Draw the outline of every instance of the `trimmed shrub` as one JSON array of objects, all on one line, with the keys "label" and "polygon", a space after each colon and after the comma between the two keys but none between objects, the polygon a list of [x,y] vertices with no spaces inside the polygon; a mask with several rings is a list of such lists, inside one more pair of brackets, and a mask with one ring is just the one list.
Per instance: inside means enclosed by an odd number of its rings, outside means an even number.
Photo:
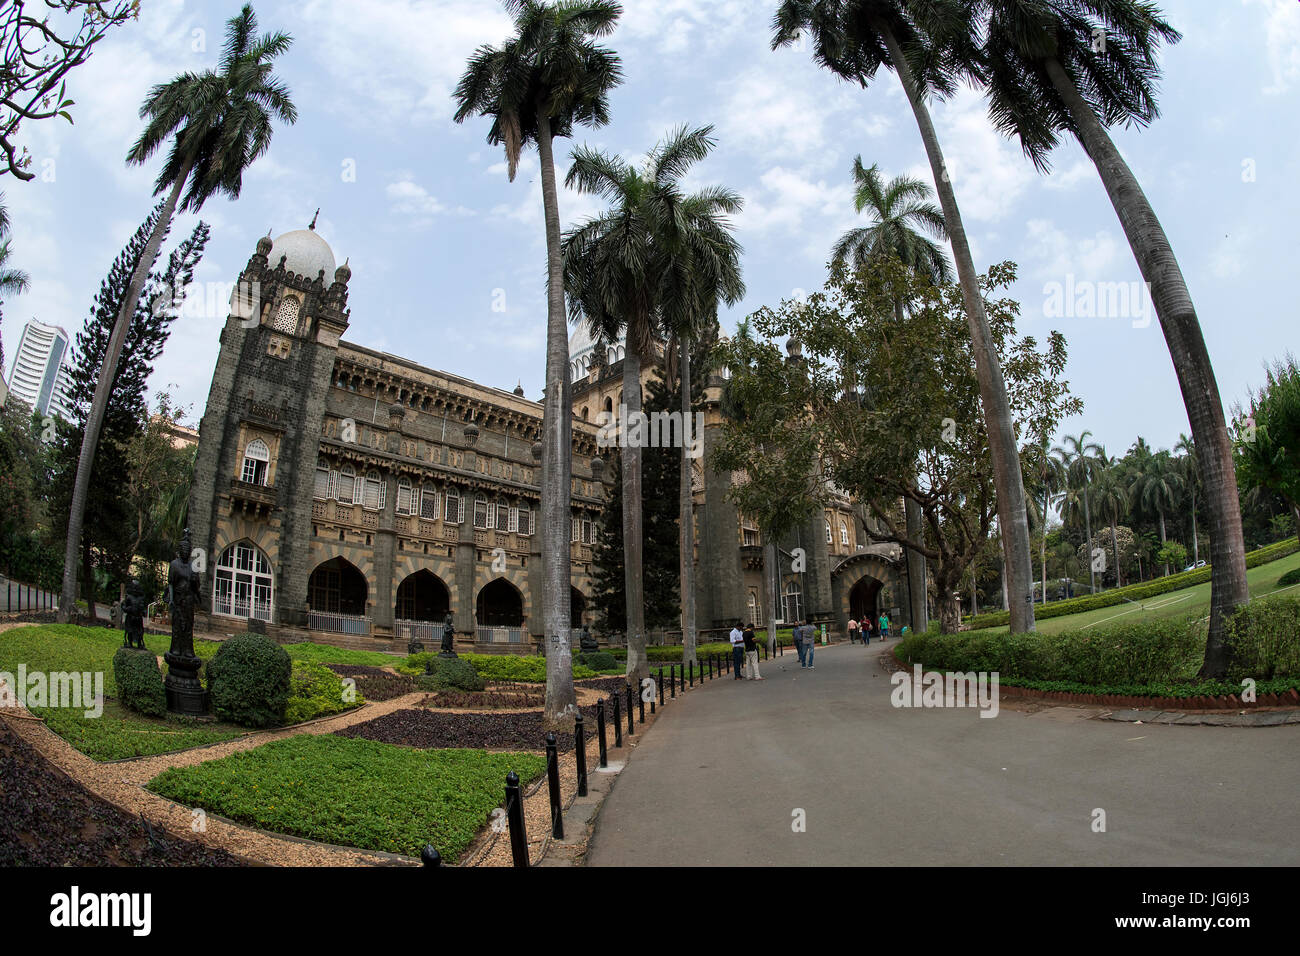
[{"label": "trimmed shrub", "polygon": [[206,668],[214,713],[221,719],[246,726],[259,728],[283,723],[289,695],[292,664],[287,652],[267,636],[246,632],[224,642]]},{"label": "trimmed shrub", "polygon": [[1277,581],[1279,588],[1289,587],[1300,584],[1300,568],[1296,568],[1286,573]]},{"label": "trimmed shrub", "polygon": [[126,708],[147,716],[161,717],[166,714],[166,699],[163,676],[153,652],[123,647],[117,650],[113,658],[113,672],[119,700]]},{"label": "trimmed shrub", "polygon": [[1243,678],[1262,680],[1292,676],[1300,678],[1300,596],[1277,595],[1271,598],[1258,599],[1238,609],[1228,623],[1229,677],[1238,681]]},{"label": "trimmed shrub", "polygon": [[578,655],[577,660],[581,665],[596,671],[615,669],[620,666],[616,657],[608,651],[598,651],[594,652],[586,652]]},{"label": "trimmed shrub", "polygon": [[[1210,581],[1211,567],[1208,566],[1092,595],[1035,605],[1035,618],[1039,620],[1119,605],[1127,601],[1136,601]],[[1295,537],[1249,552],[1246,556],[1247,569],[1288,556],[1300,549]],[[975,630],[1005,625],[1010,621],[1008,612],[1004,610],[984,613],[966,618],[965,622],[970,630]]]},{"label": "trimmed shrub", "polygon": [[[425,675],[429,680],[418,679],[422,688],[435,690],[448,689],[458,689],[468,691],[482,691],[485,687],[485,683],[472,662],[459,658],[440,658],[434,657],[428,663],[428,670]],[[424,686],[431,683],[431,688]]]},{"label": "trimmed shrub", "polygon": [[351,703],[344,700],[344,686],[342,678],[324,665],[307,661],[297,660],[292,662],[288,699],[285,710],[284,719],[286,723],[292,724],[343,711],[365,702],[359,693]]}]

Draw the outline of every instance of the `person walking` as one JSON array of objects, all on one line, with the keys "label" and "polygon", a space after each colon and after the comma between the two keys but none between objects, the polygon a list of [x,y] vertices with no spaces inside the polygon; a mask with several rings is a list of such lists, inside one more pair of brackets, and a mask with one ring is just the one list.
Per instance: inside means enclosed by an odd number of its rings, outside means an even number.
[{"label": "person walking", "polygon": [[886,612],[882,611],[879,621],[880,633],[882,642],[886,641],[888,637],[890,623],[889,618]]},{"label": "person walking", "polygon": [[806,664],[804,665],[809,669],[813,669],[813,663],[814,653],[817,637],[816,629],[809,622],[805,621],[803,625]]},{"label": "person walking", "polygon": [[733,668],[736,680],[743,680],[744,656],[744,635],[740,628],[740,622],[736,621],[729,635],[733,656]]},{"label": "person walking", "polygon": [[744,672],[747,680],[763,680],[759,672],[758,657],[758,647],[752,625],[745,627],[743,634],[743,638],[745,654]]},{"label": "person walking", "polygon": [[804,667],[805,654],[802,629],[800,622],[796,620],[793,624],[791,632],[792,642],[793,643],[797,654],[800,667]]},{"label": "person walking", "polygon": [[858,622],[854,619],[850,619],[848,623],[848,633],[852,644],[856,643],[858,634]]}]

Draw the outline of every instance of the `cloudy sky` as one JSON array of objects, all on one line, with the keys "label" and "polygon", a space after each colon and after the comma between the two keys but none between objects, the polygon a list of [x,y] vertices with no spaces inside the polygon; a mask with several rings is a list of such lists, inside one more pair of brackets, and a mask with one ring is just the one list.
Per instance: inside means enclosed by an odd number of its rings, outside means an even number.
[{"label": "cloudy sky", "polygon": [[[353,268],[349,340],[494,385],[540,395],[544,374],[544,237],[535,152],[510,184],[500,150],[486,145],[487,120],[453,123],[451,91],[472,49],[507,36],[509,20],[492,0],[259,0],[261,27],[288,30],[295,43],[278,67],[300,110],[297,125],[277,130],[271,150],[247,173],[239,201],[213,200],[201,212],[214,234],[196,278],[196,293],[207,298],[238,275],[260,235],[305,227],[320,206],[319,231]],[[736,219],[749,295],[722,320],[728,329],[757,308],[820,287],[831,242],[855,223],[849,173],[855,154],[893,174],[932,179],[910,111],[895,78],[885,73],[866,91],[837,82],[798,50],[769,51],[772,0],[626,0],[624,18],[609,43],[622,57],[626,81],[612,94],[612,125],[556,144],[561,176],[575,141],[638,158],[676,124],[715,124],[719,144],[690,185],[723,182],[745,196],[745,211]],[[1190,286],[1228,407],[1261,381],[1263,362],[1300,346],[1295,222],[1300,218],[1300,5],[1294,0],[1164,0],[1163,9],[1185,39],[1164,54],[1163,115],[1147,130],[1116,132],[1117,141],[1163,220]],[[1064,331],[1070,346],[1069,380],[1087,408],[1062,430],[1088,429],[1115,454],[1141,436],[1166,448],[1189,429],[1159,325],[1138,315],[1087,315],[1059,305],[1093,283],[1136,283],[1140,276],[1095,171],[1073,142],[1056,151],[1051,176],[1042,176],[990,128],[980,96],[967,91],[933,109],[979,269],[1007,258],[1019,263],[1024,332]],[[122,159],[141,127],[136,112],[150,85],[214,65],[234,2],[144,0],[141,19],[111,34],[69,82],[76,125],[48,122],[26,129],[37,181],[0,180],[13,220],[13,263],[31,274],[32,290],[4,306],[3,335],[10,357],[29,317],[79,330],[109,264],[149,209],[157,163],[128,170]],[[199,416],[206,398],[224,311],[191,305],[177,322],[150,386],[169,389]],[[592,198],[561,192],[561,213],[566,226],[598,211]],[[193,226],[186,216],[173,232],[173,241]]]}]

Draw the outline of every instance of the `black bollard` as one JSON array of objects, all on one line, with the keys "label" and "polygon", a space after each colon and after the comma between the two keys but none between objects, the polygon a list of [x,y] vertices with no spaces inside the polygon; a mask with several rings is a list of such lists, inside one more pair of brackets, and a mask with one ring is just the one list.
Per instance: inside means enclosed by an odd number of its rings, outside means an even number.
[{"label": "black bollard", "polygon": [[564,835],[558,765],[557,740],[554,732],[547,732],[545,740],[545,746],[547,765],[548,788],[552,821],[552,835],[554,839],[563,839]]},{"label": "black bollard", "polygon": [[688,686],[693,688],[694,682],[694,661],[690,661],[688,664]]},{"label": "black bollard", "polygon": [[622,733],[621,724],[620,701],[619,697],[616,693],[611,695],[613,711],[612,716],[615,734],[614,746],[617,748],[622,748]]},{"label": "black bollard", "polygon": [[713,667],[713,656],[711,655],[707,658],[708,668],[708,679],[711,680],[714,678]]},{"label": "black bollard", "polygon": [[528,850],[521,791],[518,774],[513,770],[508,773],[506,780],[506,812],[511,844],[513,866],[525,868],[529,866]]},{"label": "black bollard", "polygon": [[638,702],[639,720],[641,724],[645,724],[645,707],[644,688],[638,696]]},{"label": "black bollard", "polygon": [[440,867],[442,863],[441,857],[438,851],[431,845],[426,845],[421,852],[421,859],[424,865],[430,867]]},{"label": "black bollard", "polygon": [[660,708],[664,705],[665,699],[665,690],[663,669],[662,666],[659,670],[658,692]]},{"label": "black bollard", "polygon": [[677,687],[676,686],[676,672],[675,665],[670,663],[669,675],[670,687],[670,698],[675,700]]},{"label": "black bollard", "polygon": [[626,685],[627,701],[627,711],[628,733],[629,737],[635,733],[634,715],[633,692],[632,684],[630,682]]},{"label": "black bollard", "polygon": [[585,746],[585,739],[584,718],[580,710],[575,717],[575,727],[574,731],[575,743],[575,755],[577,778],[578,796],[586,796],[588,792],[588,785]]},{"label": "black bollard", "polygon": [[605,703],[603,698],[598,700],[597,709],[598,738],[599,750],[599,768],[607,768],[607,746],[605,712]]}]

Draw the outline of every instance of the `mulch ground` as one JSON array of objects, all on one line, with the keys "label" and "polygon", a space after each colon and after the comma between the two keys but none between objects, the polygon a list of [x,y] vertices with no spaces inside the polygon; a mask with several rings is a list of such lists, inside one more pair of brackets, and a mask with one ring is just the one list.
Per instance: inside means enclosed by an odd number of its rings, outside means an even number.
[{"label": "mulch ground", "polygon": [[92,794],[66,774],[52,767],[25,741],[0,722],[0,866],[62,866],[66,865],[161,866],[239,866],[247,863],[223,850],[169,835],[156,821],[146,827],[142,817],[131,815]]},{"label": "mulch ground", "polygon": [[419,690],[414,678],[408,676],[396,674],[379,667],[360,665],[326,664],[328,668],[341,677],[351,677],[356,683],[356,689],[364,699],[372,701],[387,701]]}]

